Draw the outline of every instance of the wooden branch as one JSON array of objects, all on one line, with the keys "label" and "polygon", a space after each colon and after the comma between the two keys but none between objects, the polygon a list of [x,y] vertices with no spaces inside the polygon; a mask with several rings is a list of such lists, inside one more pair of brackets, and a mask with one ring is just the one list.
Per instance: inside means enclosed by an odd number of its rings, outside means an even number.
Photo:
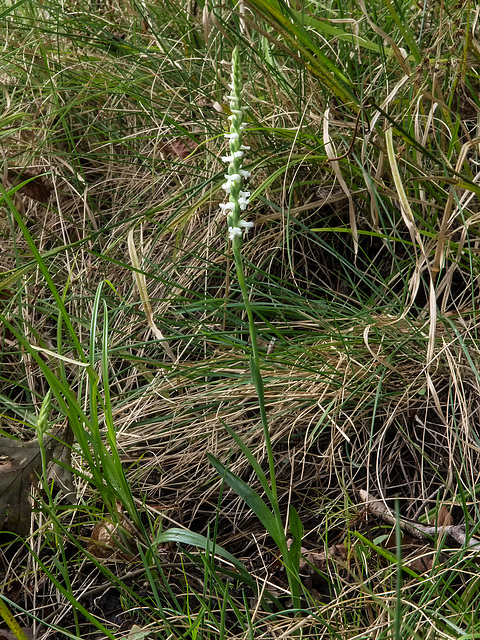
[{"label": "wooden branch", "polygon": [[[401,529],[407,532],[414,537],[421,539],[430,538],[435,538],[440,535],[447,534],[463,547],[471,549],[480,549],[480,540],[473,538],[467,539],[464,525],[442,525],[438,526],[424,525],[406,520],[400,517],[399,521]],[[359,493],[361,498],[365,503],[368,510],[371,514],[381,518],[386,522],[390,524],[395,525],[397,521],[396,517],[390,513],[384,502],[377,500],[364,490],[360,490]]]}]

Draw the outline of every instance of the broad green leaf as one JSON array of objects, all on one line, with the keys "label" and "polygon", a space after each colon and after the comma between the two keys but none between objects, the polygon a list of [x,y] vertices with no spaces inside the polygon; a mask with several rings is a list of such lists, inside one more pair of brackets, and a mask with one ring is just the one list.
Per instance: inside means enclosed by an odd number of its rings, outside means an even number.
[{"label": "broad green leaf", "polygon": [[212,541],[204,536],[195,532],[190,531],[186,529],[176,528],[171,528],[161,532],[155,539],[156,544],[163,544],[167,542],[172,542],[189,545],[205,550],[208,548],[216,555],[228,561],[243,572],[248,573],[243,565],[231,554],[219,545],[212,546]]},{"label": "broad green leaf", "polygon": [[216,458],[211,454],[207,454],[209,461],[219,474],[225,481],[245,502],[252,510],[259,519],[280,549],[285,549],[285,536],[280,524],[274,514],[262,499],[251,487],[235,474],[231,472]]},{"label": "broad green leaf", "polygon": [[[238,573],[241,580],[246,584],[252,588],[255,593],[258,591],[257,584],[252,578],[245,566],[226,550],[218,544],[212,545],[212,540],[200,534],[185,529],[177,528],[171,528],[161,532],[155,539],[155,544],[161,544],[171,542],[193,546],[203,550],[207,550],[217,556],[231,563]],[[268,599],[276,605],[274,606],[280,606],[276,598],[267,591]]]}]

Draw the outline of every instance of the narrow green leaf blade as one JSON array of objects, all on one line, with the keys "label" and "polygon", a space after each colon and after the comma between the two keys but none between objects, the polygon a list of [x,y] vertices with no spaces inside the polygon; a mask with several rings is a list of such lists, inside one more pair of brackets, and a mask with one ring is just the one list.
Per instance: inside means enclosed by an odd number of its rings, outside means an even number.
[{"label": "narrow green leaf blade", "polygon": [[272,503],[273,497],[267,478],[261,466],[253,454],[247,446],[237,434],[224,423],[225,428],[229,434],[235,441],[251,465],[256,474],[259,479],[267,497],[270,503]]},{"label": "narrow green leaf blade", "polygon": [[[161,532],[155,539],[155,543],[160,544],[171,542],[193,546],[203,550],[213,551],[214,555],[224,559],[232,564],[238,572],[243,582],[252,588],[254,593],[258,592],[258,585],[252,578],[244,565],[225,549],[218,544],[212,545],[212,540],[200,534],[185,529],[177,528],[171,528]],[[268,595],[268,599],[276,605],[274,606],[281,606],[276,598],[265,590],[264,595]]]},{"label": "narrow green leaf blade", "polygon": [[219,474],[225,481],[245,502],[255,514],[276,543],[280,550],[285,547],[285,539],[283,529],[273,513],[262,499],[251,487],[235,474],[231,472],[216,458],[211,454],[207,454],[209,461]]}]

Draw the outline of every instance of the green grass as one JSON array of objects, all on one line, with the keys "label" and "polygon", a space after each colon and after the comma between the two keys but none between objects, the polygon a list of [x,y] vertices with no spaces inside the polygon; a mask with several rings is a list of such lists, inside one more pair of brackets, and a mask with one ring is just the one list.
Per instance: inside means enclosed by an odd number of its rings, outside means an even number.
[{"label": "green grass", "polygon": [[[423,541],[398,528],[400,522],[434,523],[443,505],[475,537],[480,521],[477,499],[480,470],[478,304],[478,37],[474,4],[393,2],[248,0],[242,3],[113,1],[106,3],[5,2],[0,9],[2,48],[0,112],[2,156],[0,240],[1,346],[0,390],[2,435],[28,442],[45,432],[66,443],[59,467],[45,464],[33,490],[34,506],[28,536],[0,533],[2,601],[21,627],[34,629],[38,637],[227,639],[231,638],[474,639],[480,632],[476,549],[440,534]],[[242,62],[252,197],[246,215],[256,226],[241,248],[246,287],[258,337],[258,360],[273,458],[273,491],[259,401],[250,366],[252,346],[246,309],[221,211],[230,68],[234,46]],[[294,594],[285,561],[294,535],[302,538],[299,592]],[[359,491],[385,501],[394,517],[388,521],[368,512]],[[289,514],[297,511],[300,520],[284,530]]]}]

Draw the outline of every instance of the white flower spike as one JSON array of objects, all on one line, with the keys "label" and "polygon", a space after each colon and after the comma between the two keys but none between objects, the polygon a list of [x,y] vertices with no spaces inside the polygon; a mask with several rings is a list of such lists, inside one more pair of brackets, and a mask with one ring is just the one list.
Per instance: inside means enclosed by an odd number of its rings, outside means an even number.
[{"label": "white flower spike", "polygon": [[242,190],[243,181],[249,179],[251,175],[250,171],[244,170],[242,166],[244,152],[250,150],[250,147],[242,144],[244,125],[243,121],[244,113],[241,96],[242,86],[241,70],[237,48],[232,53],[232,76],[231,81],[228,85],[231,91],[229,97],[231,114],[227,117],[230,122],[230,132],[223,135],[229,142],[230,154],[221,157],[222,161],[228,164],[228,173],[224,175],[226,182],[221,186],[229,196],[229,202],[220,204],[221,210],[227,217],[229,240],[238,248],[243,240],[243,236],[253,227],[254,223],[240,219],[240,212],[245,210],[249,204],[250,192]]}]

